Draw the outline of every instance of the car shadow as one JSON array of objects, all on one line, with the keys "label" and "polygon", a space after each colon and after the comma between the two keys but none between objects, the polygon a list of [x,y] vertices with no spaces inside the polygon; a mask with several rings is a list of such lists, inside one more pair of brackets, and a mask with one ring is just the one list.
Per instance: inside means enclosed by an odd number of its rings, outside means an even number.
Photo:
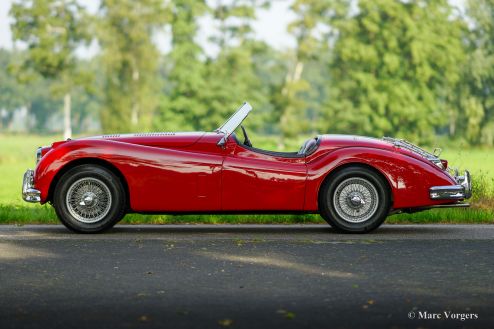
[{"label": "car shadow", "polygon": [[426,238],[430,239],[439,238],[453,238],[463,236],[487,235],[492,237],[492,225],[483,233],[478,231],[478,225],[455,225],[433,224],[408,224],[402,225],[392,224],[384,225],[372,232],[365,234],[355,234],[341,233],[324,224],[297,224],[283,225],[261,224],[209,224],[205,225],[197,224],[173,225],[169,224],[155,225],[136,225],[120,224],[107,231],[96,234],[79,234],[73,233],[61,225],[39,225],[11,226],[7,231],[3,230],[3,234],[14,236],[18,235],[35,236],[64,236],[72,238],[80,237],[95,238],[104,236],[115,238],[122,236],[158,237],[163,236],[179,236],[192,235],[196,236],[207,235],[226,235],[239,236],[248,235],[253,238],[257,235],[270,235],[282,238],[310,236],[315,237],[333,237],[339,239],[401,239]]},{"label": "car shadow", "polygon": [[326,225],[260,225],[256,224],[250,225],[223,225],[220,224],[216,225],[153,225],[149,226],[119,225],[115,226],[114,228],[106,233],[113,234],[139,232],[137,233],[151,234],[155,233],[172,234],[196,234],[194,233],[206,234],[210,233],[217,234],[223,233],[228,234],[249,233],[254,234],[321,234],[336,233],[338,232]]},{"label": "car shadow", "polygon": [[288,225],[256,224],[240,224],[236,225],[226,224],[214,224],[202,225],[198,224],[180,225],[173,225],[166,224],[162,225],[118,225],[103,234],[109,234],[132,233],[132,232],[148,234],[160,233],[167,234],[206,234],[210,233],[217,234],[236,234],[240,233],[259,234],[277,234],[281,235],[286,234],[322,234],[327,235],[327,234],[350,237],[354,237],[400,235],[414,234],[423,235],[439,235],[446,234],[458,231],[458,226],[435,224],[437,225],[423,224],[417,225],[417,224],[395,225],[397,224],[384,225],[374,231],[364,234],[360,234],[342,233],[325,224],[296,224]]}]

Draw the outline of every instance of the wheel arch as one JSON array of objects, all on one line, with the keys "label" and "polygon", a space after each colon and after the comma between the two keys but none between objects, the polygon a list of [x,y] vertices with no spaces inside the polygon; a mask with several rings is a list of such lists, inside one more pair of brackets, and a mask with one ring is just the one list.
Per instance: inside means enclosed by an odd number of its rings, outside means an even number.
[{"label": "wheel arch", "polygon": [[127,210],[130,210],[130,192],[127,180],[123,174],[118,168],[108,161],[102,159],[96,158],[81,158],[69,162],[64,165],[55,175],[52,180],[50,184],[48,195],[48,201],[52,201],[55,189],[57,184],[62,176],[71,169],[77,166],[82,165],[88,164],[97,165],[102,167],[110,171],[118,177],[122,184],[124,188],[126,196],[126,204]]},{"label": "wheel arch", "polygon": [[358,167],[365,168],[372,171],[378,175],[385,183],[385,185],[388,190],[391,200],[390,199],[390,205],[393,209],[394,199],[393,191],[391,183],[388,178],[382,171],[375,167],[366,163],[360,162],[347,162],[339,165],[333,168],[327,172],[319,185],[317,195],[318,205],[321,199],[321,195],[324,185],[335,175],[345,169],[351,167]]}]

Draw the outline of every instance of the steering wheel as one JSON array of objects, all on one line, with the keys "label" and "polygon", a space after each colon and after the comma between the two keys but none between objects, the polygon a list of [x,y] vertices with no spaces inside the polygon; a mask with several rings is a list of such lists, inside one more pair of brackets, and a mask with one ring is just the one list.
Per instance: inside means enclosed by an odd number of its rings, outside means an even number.
[{"label": "steering wheel", "polygon": [[245,146],[252,147],[252,143],[251,142],[243,125],[241,125],[241,127],[244,137],[244,141],[243,143]]}]

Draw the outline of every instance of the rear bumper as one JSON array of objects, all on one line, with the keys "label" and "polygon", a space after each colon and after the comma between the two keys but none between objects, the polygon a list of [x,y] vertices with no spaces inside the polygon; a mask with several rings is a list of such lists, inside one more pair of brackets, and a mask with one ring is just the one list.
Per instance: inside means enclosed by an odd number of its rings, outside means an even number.
[{"label": "rear bumper", "polygon": [[36,203],[41,201],[41,192],[38,190],[34,188],[34,171],[30,169],[28,169],[24,174],[22,186],[22,196],[23,200],[27,202]]},{"label": "rear bumper", "polygon": [[472,190],[471,177],[469,172],[466,170],[463,176],[455,176],[454,178],[457,183],[456,185],[438,186],[431,187],[429,191],[430,198],[434,200],[461,200],[470,198],[472,194]]}]

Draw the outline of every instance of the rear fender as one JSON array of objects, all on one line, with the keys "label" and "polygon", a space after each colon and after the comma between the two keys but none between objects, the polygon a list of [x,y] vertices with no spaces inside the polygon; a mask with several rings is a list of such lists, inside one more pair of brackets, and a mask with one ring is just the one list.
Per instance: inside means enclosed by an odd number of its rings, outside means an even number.
[{"label": "rear fender", "polygon": [[313,159],[308,159],[307,165],[308,171],[306,201],[306,211],[318,211],[318,195],[323,182],[327,179],[331,179],[331,174],[351,164],[359,164],[372,167],[384,177],[389,185],[392,195],[394,209],[420,207],[444,203],[444,201],[434,201],[429,198],[429,190],[430,186],[456,184],[448,174],[431,164],[409,156],[388,150],[360,147],[348,147],[339,149]]}]

